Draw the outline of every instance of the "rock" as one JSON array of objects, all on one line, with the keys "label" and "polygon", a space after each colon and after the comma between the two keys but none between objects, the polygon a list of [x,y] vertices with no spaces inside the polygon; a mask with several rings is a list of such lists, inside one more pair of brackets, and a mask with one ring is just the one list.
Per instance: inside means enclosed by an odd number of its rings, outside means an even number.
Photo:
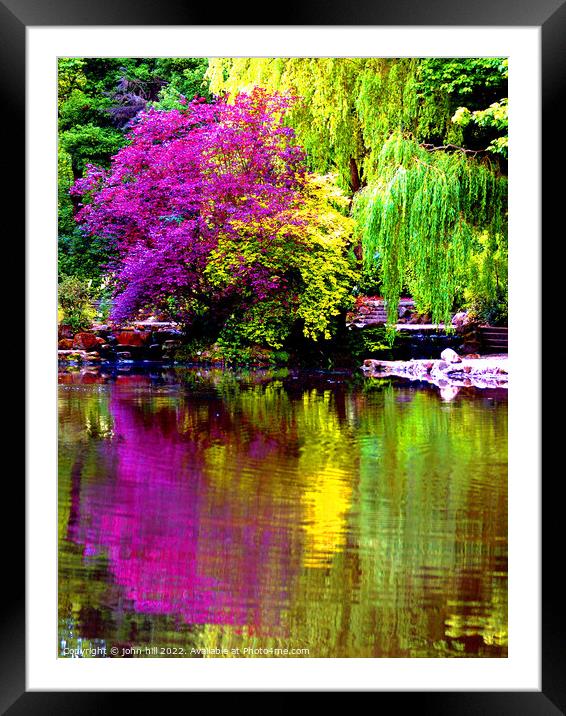
[{"label": "rock", "polygon": [[124,330],[116,334],[116,339],[119,346],[138,347],[142,347],[149,343],[151,336],[151,331],[142,331]]},{"label": "rock", "polygon": [[445,348],[441,354],[441,358],[448,363],[460,363],[462,360],[454,350],[449,348]]},{"label": "rock", "polygon": [[65,338],[68,339],[72,339],[74,335],[74,332],[71,326],[66,324],[58,324],[58,338],[61,339]]},{"label": "rock", "polygon": [[71,350],[73,347],[73,339],[71,338],[64,338],[58,341],[58,349],[61,350]]},{"label": "rock", "polygon": [[452,319],[452,325],[457,328],[461,328],[469,325],[473,322],[469,315],[466,311],[462,311],[455,314]]},{"label": "rock", "polygon": [[93,333],[85,332],[81,332],[74,335],[73,348],[77,349],[89,351],[94,350],[100,345],[99,340]]}]

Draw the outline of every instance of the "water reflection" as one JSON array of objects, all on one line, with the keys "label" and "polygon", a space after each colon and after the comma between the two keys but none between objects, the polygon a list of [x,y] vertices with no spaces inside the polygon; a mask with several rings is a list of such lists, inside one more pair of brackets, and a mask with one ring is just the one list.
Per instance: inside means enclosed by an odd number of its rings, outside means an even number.
[{"label": "water reflection", "polygon": [[81,371],[60,374],[60,539],[60,644],[178,647],[189,657],[192,649],[307,648],[310,656],[506,656],[507,554],[506,392],[463,389],[448,401],[431,387],[344,376],[262,371],[248,374],[184,369],[137,371],[123,372]]}]

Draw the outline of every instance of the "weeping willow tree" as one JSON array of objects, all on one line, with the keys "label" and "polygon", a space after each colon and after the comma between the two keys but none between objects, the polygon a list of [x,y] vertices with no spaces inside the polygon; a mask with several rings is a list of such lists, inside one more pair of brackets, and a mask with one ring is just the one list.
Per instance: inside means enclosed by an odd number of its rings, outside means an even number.
[{"label": "weeping willow tree", "polygon": [[287,118],[305,149],[312,172],[337,171],[342,187],[351,193],[360,242],[355,255],[364,260],[359,292],[380,290],[386,300],[390,325],[396,324],[398,299],[404,290],[412,294],[420,311],[430,313],[435,324],[444,322],[450,331],[450,314],[455,306],[489,305],[506,300],[506,260],[507,252],[505,155],[497,149],[506,142],[506,122],[492,120],[498,99],[506,108],[507,62],[498,58],[210,58],[206,77],[213,93],[234,95],[257,86],[293,93],[298,99]]},{"label": "weeping willow tree", "polygon": [[356,195],[354,208],[363,247],[363,260],[366,265],[380,264],[383,290],[390,327],[397,322],[397,306],[403,289],[408,288],[421,312],[430,312],[434,323],[444,323],[450,329],[450,317],[456,296],[472,279],[469,274],[478,267],[471,257],[483,253],[483,290],[496,297],[498,278],[495,274],[496,265],[493,258],[507,243],[506,223],[507,179],[494,171],[488,159],[471,158],[465,151],[429,151],[396,132],[385,142],[376,160],[376,179]]}]

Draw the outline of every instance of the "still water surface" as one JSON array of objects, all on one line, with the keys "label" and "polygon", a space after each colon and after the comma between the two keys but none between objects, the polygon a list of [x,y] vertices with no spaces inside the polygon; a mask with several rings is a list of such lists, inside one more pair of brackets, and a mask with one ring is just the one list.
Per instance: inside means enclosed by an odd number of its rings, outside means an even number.
[{"label": "still water surface", "polygon": [[86,655],[148,656],[501,657],[507,656],[507,392],[464,388],[455,396],[421,384],[365,379],[358,376],[265,371],[243,373],[175,368],[151,372],[94,370],[59,373],[59,656]]}]

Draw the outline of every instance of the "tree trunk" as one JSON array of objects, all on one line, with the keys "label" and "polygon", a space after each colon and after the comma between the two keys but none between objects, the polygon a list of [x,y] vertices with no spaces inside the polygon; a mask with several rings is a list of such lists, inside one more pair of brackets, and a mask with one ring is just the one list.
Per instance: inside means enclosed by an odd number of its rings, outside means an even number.
[{"label": "tree trunk", "polygon": [[355,158],[351,157],[350,160],[350,182],[351,188],[353,193],[355,193],[361,188],[361,184],[359,172],[357,164]]},{"label": "tree trunk", "polygon": [[[358,168],[356,160],[352,157],[350,160],[350,183],[352,191],[354,194],[361,189],[361,182]],[[361,264],[363,257],[363,251],[360,239],[354,247],[354,254],[359,263]]]}]

